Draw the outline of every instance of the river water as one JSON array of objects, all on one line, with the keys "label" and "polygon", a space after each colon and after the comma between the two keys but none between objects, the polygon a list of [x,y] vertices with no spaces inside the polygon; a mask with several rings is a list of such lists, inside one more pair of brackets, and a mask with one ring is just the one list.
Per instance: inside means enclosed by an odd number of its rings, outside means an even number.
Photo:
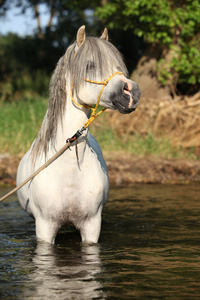
[{"label": "river water", "polygon": [[[111,187],[109,200],[103,214],[101,237],[97,245],[85,246],[81,245],[79,233],[72,228],[62,229],[57,238],[55,246],[44,243],[37,243],[35,239],[34,221],[23,212],[18,203],[15,195],[0,204],[0,299],[88,299],[196,299],[200,299],[200,185],[177,186],[145,185],[122,187]],[[1,187],[0,196],[4,195],[9,190]]]}]

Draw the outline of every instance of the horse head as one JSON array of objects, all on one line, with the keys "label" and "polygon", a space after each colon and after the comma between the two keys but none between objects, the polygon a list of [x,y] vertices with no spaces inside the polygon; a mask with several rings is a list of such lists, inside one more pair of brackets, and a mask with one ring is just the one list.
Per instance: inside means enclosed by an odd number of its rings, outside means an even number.
[{"label": "horse head", "polygon": [[114,110],[117,109],[120,113],[127,114],[135,110],[138,105],[141,94],[138,84],[127,78],[128,72],[121,55],[117,49],[108,41],[108,32],[106,28],[100,38],[90,37],[86,37],[85,30],[85,26],[82,26],[77,33],[76,42],[74,43],[73,54],[73,60],[71,69],[73,76],[72,80],[73,82],[73,93],[79,106],[91,106],[96,105],[98,98],[100,106]]}]

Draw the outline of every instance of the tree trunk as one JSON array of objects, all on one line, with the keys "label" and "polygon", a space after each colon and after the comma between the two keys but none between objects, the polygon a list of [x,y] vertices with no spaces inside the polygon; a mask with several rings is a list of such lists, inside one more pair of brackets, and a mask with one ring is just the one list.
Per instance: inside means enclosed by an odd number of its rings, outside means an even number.
[{"label": "tree trunk", "polygon": [[34,8],[35,14],[37,20],[38,28],[38,36],[39,38],[43,38],[42,28],[41,27],[40,16],[37,4],[34,4]]}]

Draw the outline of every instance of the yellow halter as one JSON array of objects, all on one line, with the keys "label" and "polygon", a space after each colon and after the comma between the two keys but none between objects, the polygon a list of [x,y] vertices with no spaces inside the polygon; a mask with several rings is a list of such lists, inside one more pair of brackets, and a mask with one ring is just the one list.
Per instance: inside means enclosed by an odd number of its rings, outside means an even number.
[{"label": "yellow halter", "polygon": [[96,113],[100,100],[101,95],[103,91],[103,90],[110,80],[116,75],[125,75],[121,72],[116,72],[103,81],[95,81],[87,79],[84,80],[91,83],[103,85],[100,91],[95,107],[90,106],[86,105],[82,105],[76,102],[73,97],[73,81],[72,83],[70,92],[71,98],[74,104],[79,107],[82,108],[90,108],[92,111],[92,113],[90,117],[86,123],[85,123],[83,127],[86,129],[92,122],[92,121],[104,111],[107,109],[105,108],[104,108],[100,111],[97,113]]}]

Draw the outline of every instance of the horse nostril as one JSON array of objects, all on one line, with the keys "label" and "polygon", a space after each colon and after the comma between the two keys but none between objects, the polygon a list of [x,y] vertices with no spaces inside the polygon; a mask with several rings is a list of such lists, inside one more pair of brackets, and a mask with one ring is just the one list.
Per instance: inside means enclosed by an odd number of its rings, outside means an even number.
[{"label": "horse nostril", "polygon": [[124,89],[124,90],[129,91],[128,86],[127,82],[126,84],[125,82]]},{"label": "horse nostril", "polygon": [[129,95],[130,97],[130,91],[127,83],[125,83],[123,87],[123,92],[125,95]]}]

